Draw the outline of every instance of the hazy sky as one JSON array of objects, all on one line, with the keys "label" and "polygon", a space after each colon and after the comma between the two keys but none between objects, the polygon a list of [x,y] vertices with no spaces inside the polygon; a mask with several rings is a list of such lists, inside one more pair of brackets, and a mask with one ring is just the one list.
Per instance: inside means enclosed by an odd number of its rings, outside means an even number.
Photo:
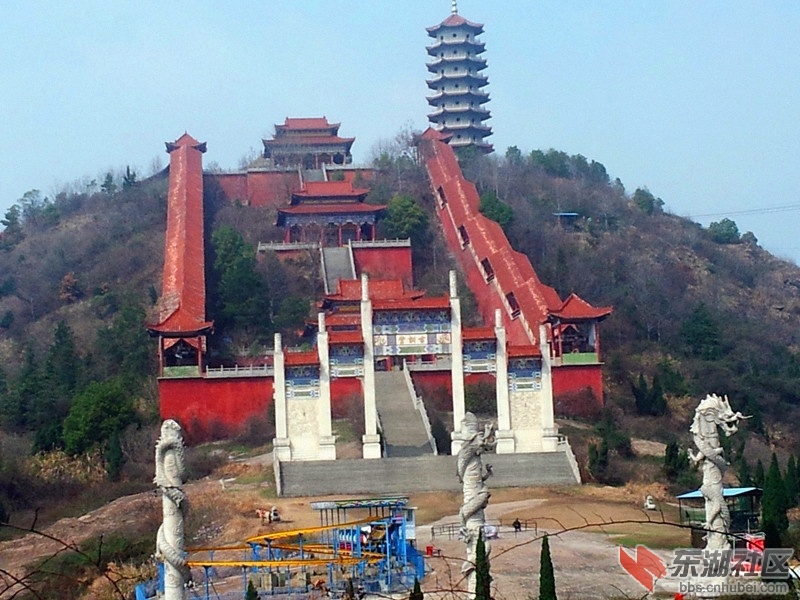
[{"label": "hazy sky", "polygon": [[[376,143],[406,127],[426,128],[427,27],[449,16],[450,0],[393,0],[145,1],[8,1],[0,5],[0,211],[34,187],[51,196],[64,184],[130,165],[143,174],[168,161],[163,146],[186,131],[209,146],[204,160],[232,170],[287,116],[323,116],[342,123],[340,134],[357,138],[353,149],[357,163],[366,161]],[[612,177],[619,177],[629,192],[646,185],[674,213],[707,223],[728,216],[736,221],[741,231],[752,230],[763,246],[782,257],[800,260],[800,193],[800,8],[797,0],[740,2],[735,0],[667,1],[459,0],[459,13],[484,25],[493,134],[489,139],[500,154],[512,144],[524,151],[553,148],[603,162]]]}]

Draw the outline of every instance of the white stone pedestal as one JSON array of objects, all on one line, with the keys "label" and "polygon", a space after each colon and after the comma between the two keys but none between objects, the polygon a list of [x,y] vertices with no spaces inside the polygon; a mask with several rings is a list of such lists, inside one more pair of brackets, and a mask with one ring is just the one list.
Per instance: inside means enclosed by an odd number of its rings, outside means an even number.
[{"label": "white stone pedestal", "polygon": [[380,436],[376,434],[366,434],[362,436],[362,450],[364,459],[378,459],[382,458],[382,454],[380,440]]},{"label": "white stone pedestal", "polygon": [[513,431],[509,429],[510,430],[499,430],[495,432],[496,448],[496,454],[515,454],[516,444]]},{"label": "white stone pedestal", "polygon": [[321,436],[319,442],[319,460],[335,460],[336,458],[335,436]]},{"label": "white stone pedestal", "polygon": [[273,447],[274,457],[278,460],[284,462],[291,461],[291,450],[289,438],[274,438],[273,443]]}]

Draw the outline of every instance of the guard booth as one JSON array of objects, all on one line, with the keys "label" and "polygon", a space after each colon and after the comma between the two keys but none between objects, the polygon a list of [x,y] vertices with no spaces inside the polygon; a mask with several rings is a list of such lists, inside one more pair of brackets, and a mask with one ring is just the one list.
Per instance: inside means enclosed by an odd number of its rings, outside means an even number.
[{"label": "guard booth", "polygon": [[[754,487],[723,488],[723,497],[728,507],[731,518],[730,531],[734,547],[754,547],[763,550],[763,534],[760,521],[762,489]],[[705,501],[699,489],[678,496],[680,520],[681,525],[692,526],[691,543],[693,548],[701,548],[706,547],[704,537],[706,532],[702,527],[705,521]]]}]

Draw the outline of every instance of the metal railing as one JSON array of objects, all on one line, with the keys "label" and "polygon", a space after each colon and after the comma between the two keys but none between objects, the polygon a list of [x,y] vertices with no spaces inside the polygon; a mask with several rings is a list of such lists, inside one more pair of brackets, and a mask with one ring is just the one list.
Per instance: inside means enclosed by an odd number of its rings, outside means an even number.
[{"label": "metal railing", "polygon": [[205,376],[208,378],[247,377],[265,377],[274,375],[274,367],[270,365],[236,365],[232,367],[208,367],[205,372]]},{"label": "metal railing", "polygon": [[435,439],[432,433],[431,425],[422,397],[417,394],[409,370],[408,372],[407,363],[404,358],[403,365],[403,370],[404,376],[409,393],[415,408],[421,416],[428,440],[434,455],[438,455],[438,451]]}]

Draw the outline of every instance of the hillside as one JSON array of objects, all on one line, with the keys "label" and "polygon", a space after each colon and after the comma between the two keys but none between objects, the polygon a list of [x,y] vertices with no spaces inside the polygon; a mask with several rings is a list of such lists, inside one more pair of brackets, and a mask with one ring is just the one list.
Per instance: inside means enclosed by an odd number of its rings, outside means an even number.
[{"label": "hillside", "polygon": [[[505,156],[463,155],[464,174],[475,181],[482,196],[482,211],[502,224],[515,248],[528,255],[542,281],[555,287],[562,297],[573,291],[596,305],[614,305],[614,313],[602,324],[601,339],[606,360],[606,404],[612,411],[605,419],[626,436],[687,444],[689,419],[697,398],[710,392],[728,394],[734,407],[755,416],[748,426],[748,455],[767,464],[770,448],[792,452],[799,435],[789,425],[800,413],[800,359],[797,336],[800,321],[800,269],[761,250],[753,234],[741,235],[727,219],[708,229],[663,211],[663,202],[647,190],[626,191],[621,181],[612,181],[602,164],[555,151],[523,153],[512,147]],[[165,223],[165,182],[164,175],[92,194],[61,194],[51,200],[30,192],[5,216],[0,257],[0,353],[3,359],[2,420],[5,432],[30,436],[36,431],[39,449],[62,445],[61,428],[74,400],[93,382],[121,377],[133,403],[121,426],[152,424],[157,413],[152,345],[141,326],[160,289]],[[294,341],[322,288],[314,258],[288,265],[270,261],[258,263],[252,283],[266,299],[270,317],[256,327],[222,315],[213,254],[214,233],[228,225],[253,249],[258,241],[278,239],[274,209],[221,204],[212,193],[206,196],[209,316],[218,322],[210,354],[214,360],[225,361],[269,344],[273,330]],[[454,264],[441,238],[425,173],[406,150],[378,158],[368,202],[385,203],[398,194],[410,195],[428,213],[427,226],[421,220],[413,230],[416,285],[434,294],[445,290],[447,272]],[[576,440],[578,456],[586,459],[588,444],[598,441],[599,431],[566,427]],[[59,380],[53,375],[59,363],[74,365],[71,378]],[[575,416],[569,401],[556,403],[562,417]],[[464,300],[465,321],[475,320],[468,292]],[[380,227],[391,238],[398,224],[386,220]],[[659,406],[645,406],[637,395],[644,394]],[[108,437],[98,441],[107,448]]]}]

